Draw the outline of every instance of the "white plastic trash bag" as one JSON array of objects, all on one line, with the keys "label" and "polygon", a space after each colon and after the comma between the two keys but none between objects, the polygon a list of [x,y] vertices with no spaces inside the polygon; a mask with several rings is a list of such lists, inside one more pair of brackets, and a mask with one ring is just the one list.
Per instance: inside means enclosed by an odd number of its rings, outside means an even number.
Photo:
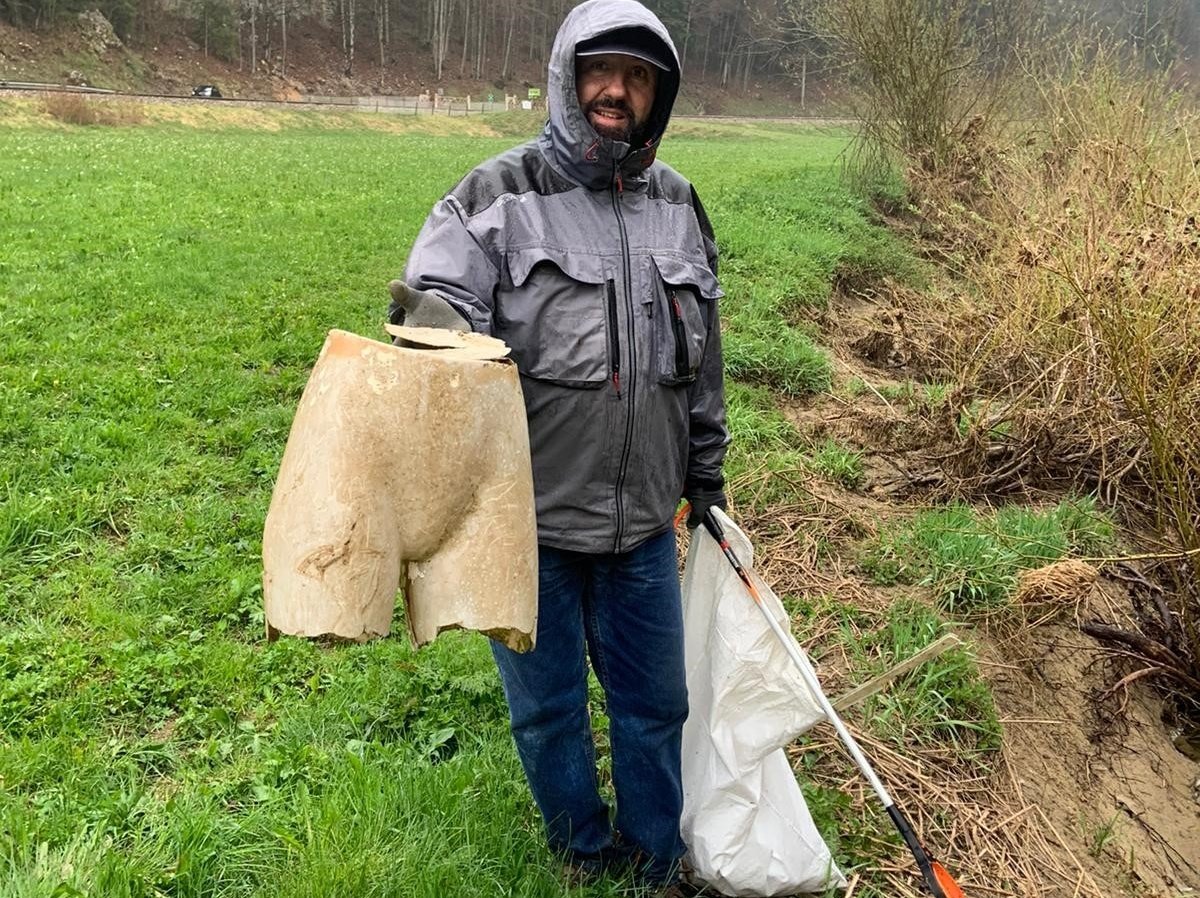
[{"label": "white plastic trash bag", "polygon": [[[811,818],[783,748],[825,717],[797,670],[716,542],[702,526],[693,533],[684,576],[683,592],[689,716],[684,728],[682,768],[684,795],[682,835],[689,848],[688,860],[698,878],[727,896],[778,896],[820,891],[846,883]],[[736,556],[748,570],[753,562],[751,543],[720,509],[715,511]],[[787,615],[771,588],[754,578],[767,608],[788,628]]]}]

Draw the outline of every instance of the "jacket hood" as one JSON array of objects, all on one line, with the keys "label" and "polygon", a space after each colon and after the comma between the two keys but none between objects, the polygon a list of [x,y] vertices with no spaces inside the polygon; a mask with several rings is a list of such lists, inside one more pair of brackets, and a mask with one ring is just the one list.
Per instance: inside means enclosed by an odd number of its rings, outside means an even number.
[{"label": "jacket hood", "polygon": [[[664,25],[653,13],[636,0],[588,0],[572,10],[561,25],[554,42],[549,65],[547,98],[549,117],[539,143],[550,160],[573,180],[592,188],[607,186],[618,172],[627,176],[636,176],[652,163],[676,98],[680,81],[678,54]],[[671,69],[659,73],[655,97],[642,145],[636,146],[599,135],[584,116],[578,101],[575,77],[575,52],[578,44],[612,31],[626,28],[642,28],[661,41],[670,54]]]}]

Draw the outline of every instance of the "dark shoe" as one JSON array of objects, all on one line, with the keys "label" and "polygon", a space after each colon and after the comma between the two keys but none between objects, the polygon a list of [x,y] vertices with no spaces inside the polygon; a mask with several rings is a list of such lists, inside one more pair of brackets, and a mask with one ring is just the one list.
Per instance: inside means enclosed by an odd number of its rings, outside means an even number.
[{"label": "dark shoe", "polygon": [[623,846],[618,835],[611,847],[602,850],[594,855],[571,855],[564,862],[562,870],[563,876],[569,886],[578,886],[591,883],[608,874],[621,873],[628,869],[630,862],[629,850]]},{"label": "dark shoe", "polygon": [[585,859],[565,862],[562,867],[562,878],[565,885],[572,888],[584,886],[593,883],[603,875],[605,870],[598,860]]},{"label": "dark shoe", "polygon": [[703,893],[702,891],[684,882],[680,881],[675,883],[658,887],[658,889],[650,893],[650,898],[695,898]]}]

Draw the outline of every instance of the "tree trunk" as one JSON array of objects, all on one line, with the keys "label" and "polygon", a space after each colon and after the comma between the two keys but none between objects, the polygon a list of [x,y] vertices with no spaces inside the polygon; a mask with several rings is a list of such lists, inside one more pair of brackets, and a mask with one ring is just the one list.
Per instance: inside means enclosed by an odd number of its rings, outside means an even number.
[{"label": "tree trunk", "polygon": [[344,64],[344,76],[352,76],[355,50],[355,5],[354,0],[341,0],[341,17]]},{"label": "tree trunk", "polygon": [[384,93],[385,57],[385,51],[384,28],[386,0],[375,0],[375,10],[376,26],[379,54],[379,84],[380,93]]},{"label": "tree trunk", "polygon": [[[539,44],[539,68],[545,70],[548,65],[548,54],[552,33],[550,29],[550,16],[543,16],[542,21],[542,38]],[[562,16],[555,21],[561,22]]]},{"label": "tree trunk", "polygon": [[272,53],[272,18],[268,0],[257,0],[260,6],[261,13],[264,29],[263,41],[260,55],[267,73],[273,73]]},{"label": "tree trunk", "polygon": [[800,99],[800,107],[802,112],[806,110],[806,97],[807,75],[807,55],[803,55],[802,60],[801,81],[800,86],[801,90]]},{"label": "tree trunk", "polygon": [[686,10],[684,37],[680,54],[680,65],[681,75],[686,66],[687,54],[690,35],[693,10],[693,0],[688,0]]},{"label": "tree trunk", "polygon": [[257,76],[257,0],[250,0],[250,30],[251,52],[251,73],[252,77]]},{"label": "tree trunk", "polygon": [[282,77],[286,78],[287,74],[287,4],[288,0],[283,0],[281,8],[282,53],[281,70]]},{"label": "tree trunk", "polygon": [[487,28],[488,17],[485,10],[481,8],[478,24],[474,76],[477,80],[483,79],[486,60],[486,43],[488,35]]},{"label": "tree trunk", "polygon": [[505,45],[501,79],[506,82],[509,76],[509,70],[513,37],[515,26],[516,11],[510,8]]},{"label": "tree trunk", "polygon": [[728,30],[722,35],[721,44],[721,72],[720,83],[722,87],[726,87],[728,82],[729,70],[729,52],[727,44],[727,36]]},{"label": "tree trunk", "polygon": [[355,0],[348,0],[349,10],[349,54],[347,63],[346,74],[348,76],[352,75],[355,55],[356,10]]},{"label": "tree trunk", "polygon": [[459,76],[464,78],[466,70],[466,62],[469,44],[469,39],[471,19],[471,0],[464,0],[464,12],[463,41],[462,52],[460,60],[460,67]]},{"label": "tree trunk", "polygon": [[435,55],[435,66],[436,78],[440,81],[442,77],[447,42],[446,33],[449,26],[448,17],[448,0],[436,0],[437,6],[437,15],[435,27],[434,49]]},{"label": "tree trunk", "polygon": [[348,51],[347,24],[347,6],[348,0],[339,0],[338,6],[341,31],[343,58],[343,70],[345,71],[347,67]]},{"label": "tree trunk", "polygon": [[736,48],[738,33],[738,11],[736,8],[731,19],[727,19],[727,27],[726,36],[722,48],[723,54],[722,76],[721,81],[722,87],[728,87],[730,80],[735,60]]},{"label": "tree trunk", "polygon": [[445,59],[448,51],[448,44],[451,21],[451,0],[432,0],[432,31],[431,46],[434,58],[435,72],[435,78],[440,81],[443,75]]}]

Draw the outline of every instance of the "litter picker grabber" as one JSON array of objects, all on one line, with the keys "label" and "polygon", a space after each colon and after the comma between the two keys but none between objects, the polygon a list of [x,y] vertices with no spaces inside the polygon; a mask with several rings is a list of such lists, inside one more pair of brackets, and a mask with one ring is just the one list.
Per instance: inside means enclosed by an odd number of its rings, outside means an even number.
[{"label": "litter picker grabber", "polygon": [[752,579],[731,548],[720,523],[710,508],[704,515],[704,525],[720,547],[773,631],[792,659],[808,688],[861,772],[870,784],[914,858],[930,893],[936,898],[965,898],[964,893],[949,872],[922,847],[910,823],[895,803],[823,691],[814,669],[764,603]]}]

